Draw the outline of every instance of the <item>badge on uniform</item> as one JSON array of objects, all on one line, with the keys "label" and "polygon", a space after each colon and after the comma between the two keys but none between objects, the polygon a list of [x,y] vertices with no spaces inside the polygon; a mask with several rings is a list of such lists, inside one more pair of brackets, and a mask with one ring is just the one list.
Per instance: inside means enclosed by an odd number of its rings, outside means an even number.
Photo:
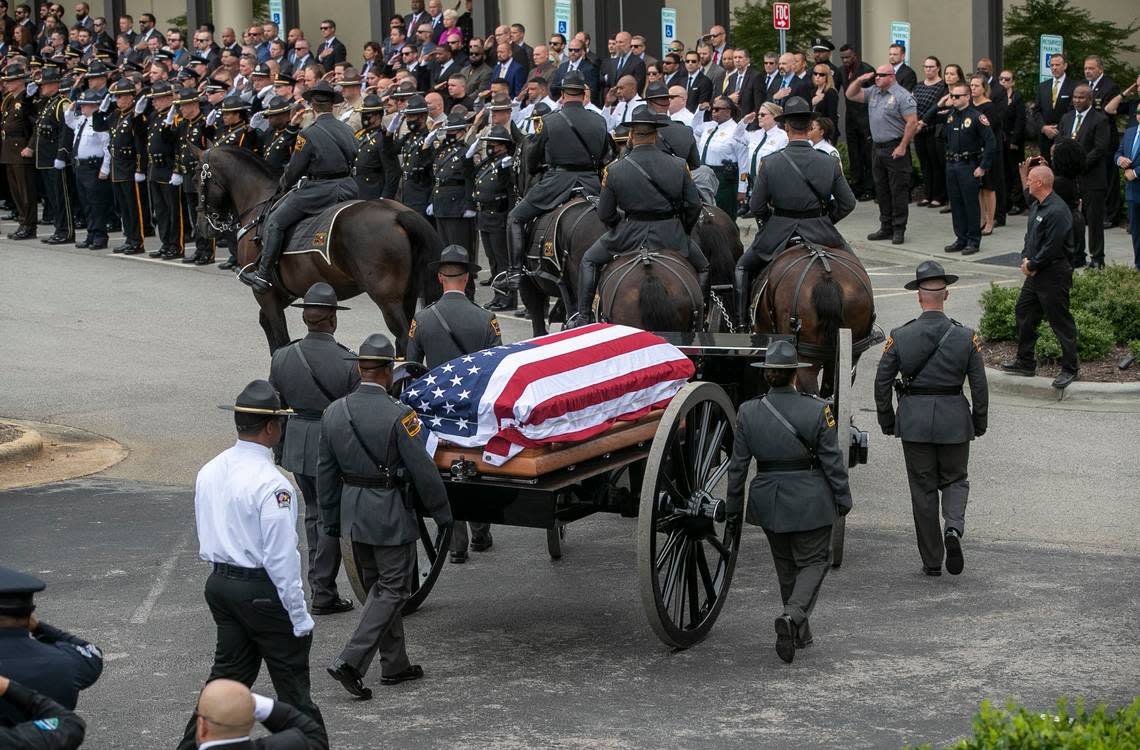
[{"label": "badge on uniform", "polygon": [[421,424],[415,412],[410,412],[401,419],[401,425],[409,437],[414,437],[419,434],[421,428]]},{"label": "badge on uniform", "polygon": [[411,322],[408,334],[409,338],[414,338],[417,325],[417,322],[414,318]]},{"label": "badge on uniform", "polygon": [[972,122],[972,118],[968,117],[966,117],[963,122],[963,127],[969,128],[971,126]]},{"label": "badge on uniform", "polygon": [[52,718],[37,720],[33,722],[34,726],[42,731],[56,731],[59,727],[59,719],[54,717]]},{"label": "badge on uniform", "polygon": [[543,118],[539,118],[534,120],[533,131],[535,135],[541,134],[543,127]]},{"label": "badge on uniform", "polygon": [[885,343],[883,352],[886,353],[890,351],[894,344],[893,337],[888,336]]},{"label": "badge on uniform", "polygon": [[835,428],[837,423],[835,418],[830,409],[830,405],[825,405],[823,412],[828,428]]},{"label": "badge on uniform", "polygon": [[500,325],[496,317],[492,317],[490,321],[490,326],[492,330],[495,335],[501,337],[501,330]]},{"label": "badge on uniform", "polygon": [[313,244],[318,247],[326,244],[327,238],[327,232],[320,231],[314,234],[313,240]]},{"label": "badge on uniform", "polygon": [[295,142],[294,151],[299,152],[304,148],[306,141],[305,137],[301,135],[298,135]]},{"label": "badge on uniform", "polygon": [[275,496],[279,509],[288,509],[291,504],[291,495],[288,491],[282,490],[277,491]]},{"label": "badge on uniform", "polygon": [[979,353],[982,351],[982,343],[980,337],[975,333],[972,338],[973,345]]}]

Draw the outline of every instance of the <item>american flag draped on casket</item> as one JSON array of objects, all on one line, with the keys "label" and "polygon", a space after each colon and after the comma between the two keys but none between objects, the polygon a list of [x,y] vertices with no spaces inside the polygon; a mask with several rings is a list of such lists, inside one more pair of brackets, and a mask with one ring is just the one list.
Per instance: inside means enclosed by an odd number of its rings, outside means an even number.
[{"label": "american flag draped on casket", "polygon": [[400,399],[415,410],[434,437],[464,447],[484,447],[483,461],[499,467],[526,447],[538,447],[549,443],[581,441],[602,433],[616,421],[638,419],[656,407],[663,407],[694,373],[693,363],[678,349],[652,333],[628,326],[596,324],[465,355],[437,367],[405,389]]}]

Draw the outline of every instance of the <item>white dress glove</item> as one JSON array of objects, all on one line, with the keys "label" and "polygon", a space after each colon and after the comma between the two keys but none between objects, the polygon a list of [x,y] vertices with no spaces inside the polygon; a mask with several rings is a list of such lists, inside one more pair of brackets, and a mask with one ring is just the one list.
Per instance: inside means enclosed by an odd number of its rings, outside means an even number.
[{"label": "white dress glove", "polygon": [[427,216],[433,216],[433,205],[429,204],[426,208],[425,212]]},{"label": "white dress glove", "polygon": [[147,107],[148,103],[147,98],[140,96],[134,107],[134,112],[136,115],[140,115],[144,113]]},{"label": "white dress glove", "polygon": [[173,125],[176,114],[175,109],[172,105],[168,110],[164,122],[168,126]]},{"label": "white dress glove", "polygon": [[183,185],[183,175],[176,173],[172,175],[170,181],[170,185],[177,187]]},{"label": "white dress glove", "polygon": [[28,96],[35,96],[38,91],[38,83],[32,82],[27,85],[26,90]]},{"label": "white dress glove", "polygon": [[145,182],[146,178],[146,174],[139,172],[134,172],[134,182],[139,183]]},{"label": "white dress glove", "polygon": [[105,113],[109,111],[111,105],[112,99],[111,95],[107,94],[101,102],[99,107],[99,111]]},{"label": "white dress glove", "polygon": [[206,124],[211,126],[215,124],[220,114],[220,110],[214,109],[207,115],[206,120]]},{"label": "white dress glove", "polygon": [[62,160],[56,158],[53,162],[53,168],[57,170],[64,170],[66,167],[66,163]]},{"label": "white dress glove", "polygon": [[476,211],[472,209],[466,209],[463,214],[463,218],[467,219],[476,217]]}]

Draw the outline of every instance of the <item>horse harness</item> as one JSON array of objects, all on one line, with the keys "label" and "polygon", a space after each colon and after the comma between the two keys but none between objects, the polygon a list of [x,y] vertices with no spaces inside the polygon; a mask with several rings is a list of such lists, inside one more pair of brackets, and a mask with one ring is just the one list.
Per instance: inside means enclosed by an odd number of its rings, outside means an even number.
[{"label": "horse harness", "polygon": [[[696,294],[679,269],[688,265],[672,256],[643,247],[637,250],[619,255],[611,263],[616,265],[611,273],[604,278],[598,292],[599,302],[597,310],[599,322],[608,322],[603,311],[611,311],[615,304],[618,291],[621,287],[622,283],[639,264],[647,267],[658,266],[663,268],[679,281],[689,296],[693,321],[700,321],[703,305],[700,293]],[[606,300],[608,291],[608,304]]]}]

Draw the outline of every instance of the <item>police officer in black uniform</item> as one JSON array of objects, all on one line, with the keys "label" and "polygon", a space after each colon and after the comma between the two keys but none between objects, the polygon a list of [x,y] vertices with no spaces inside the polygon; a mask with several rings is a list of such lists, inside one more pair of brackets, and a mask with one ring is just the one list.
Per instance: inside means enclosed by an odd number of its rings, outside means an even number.
[{"label": "police officer in black uniform", "polygon": [[802,97],[791,97],[785,104],[782,114],[776,117],[786,130],[789,141],[784,149],[762,160],[758,168],[749,206],[762,226],[752,244],[738,262],[735,270],[734,285],[738,320],[749,329],[748,313],[752,280],[777,254],[798,239],[828,247],[848,247],[834,226],[854,209],[856,200],[844,176],[841,163],[826,153],[814,149],[807,135],[811,122],[811,106]]},{"label": "police officer in black uniform", "polygon": [[184,213],[181,185],[171,183],[175,172],[178,145],[178,135],[174,126],[177,112],[173,107],[174,91],[167,81],[157,81],[151,85],[149,96],[153,109],[149,116],[147,127],[147,151],[149,170],[149,179],[155,216],[161,247],[148,255],[169,260],[182,259],[184,252],[187,218]]},{"label": "police officer in black uniform", "polygon": [[[794,385],[797,369],[811,366],[800,362],[793,344],[779,339],[768,347],[764,361],[751,366],[763,368],[769,391],[765,396],[747,401],[740,407],[737,432],[728,472],[727,510],[730,524],[744,521],[764,528],[778,576],[784,611],[775,621],[777,655],[785,662],[792,663],[796,650],[810,645],[813,639],[808,621],[830,563],[832,525],[837,515],[846,515],[852,506],[846,459],[837,436],[836,420],[827,401],[796,391]],[[755,458],[757,471],[750,485],[745,509],[744,489],[750,463]]]},{"label": "police officer in black uniform", "polygon": [[946,153],[946,178],[956,240],[943,249],[947,252],[961,252],[964,256],[979,252],[981,237],[981,215],[978,195],[982,178],[994,165],[998,145],[986,116],[973,106],[968,83],[962,82],[952,86],[949,93],[954,110],[947,117],[944,133],[947,140]]},{"label": "police officer in black uniform", "polygon": [[663,125],[657,132],[657,146],[662,150],[685,161],[690,170],[700,167],[701,163],[695,137],[692,128],[669,117],[668,112],[669,95],[668,88],[664,83],[657,81],[648,85],[644,98],[649,108],[661,118]]},{"label": "police officer in black uniform", "polygon": [[123,225],[124,244],[114,248],[113,252],[131,255],[144,253],[143,238],[144,225],[143,194],[146,166],[146,121],[144,116],[134,117],[136,90],[132,81],[124,78],[112,85],[107,96],[92,117],[91,125],[95,131],[108,131],[110,135],[111,172],[109,177]]},{"label": "police officer in black uniform", "polygon": [[357,145],[353,130],[332,114],[332,106],[343,101],[343,96],[325,81],[321,81],[302,95],[316,114],[316,120],[297,136],[293,155],[280,181],[282,191],[297,187],[280,200],[266,221],[262,237],[262,249],[256,274],[245,270],[238,276],[258,293],[268,292],[272,286],[270,279],[283,245],[285,229],[305,217],[318,214],[330,205],[356,198],[357,192],[352,170],[355,162]]},{"label": "police officer in black uniform", "polygon": [[[34,595],[45,588],[44,582],[32,576],[0,566],[0,674],[17,681],[22,685],[45,695],[70,710],[76,707],[79,692],[95,683],[103,670],[103,657],[99,647],[35,618]],[[23,719],[0,700],[0,721]]]},{"label": "police officer in black uniform", "polygon": [[[468,252],[460,246],[450,245],[441,252],[440,260],[428,264],[429,271],[434,271],[443,290],[441,298],[415,315],[410,327],[406,361],[425,362],[430,369],[449,361],[502,343],[500,326],[494,313],[479,307],[463,293],[470,287],[470,278],[480,270],[479,266],[471,262]],[[451,541],[451,563],[465,563],[468,558],[468,523],[459,523],[455,527]],[[480,552],[490,549],[493,542],[488,523],[471,523],[471,549]]]},{"label": "police officer in black uniform", "polygon": [[546,170],[509,214],[508,229],[509,258],[508,285],[511,290],[517,290],[525,248],[525,224],[566,201],[574,190],[580,188],[586,195],[597,196],[601,190],[600,174],[602,167],[613,156],[613,144],[608,134],[607,123],[603,117],[584,108],[585,79],[577,70],[566,73],[562,84],[561,109],[536,122],[537,134],[527,147],[528,170],[532,175]]},{"label": "police officer in black uniform", "polygon": [[[495,125],[480,139],[486,143],[487,157],[482,161],[475,179],[472,197],[477,209],[477,223],[481,243],[488,258],[492,280],[508,270],[508,257],[506,225],[508,212],[513,204],[515,196],[514,164],[513,157],[515,142],[510,132],[501,125]],[[497,287],[494,299],[485,308],[493,312],[517,309],[517,291],[500,291]]]},{"label": "police officer in black uniform", "polygon": [[367,699],[373,694],[361,682],[378,652],[382,661],[382,684],[394,684],[423,677],[423,668],[409,661],[405,646],[401,612],[410,593],[417,557],[418,526],[412,495],[441,528],[452,524],[452,515],[439,471],[426,449],[427,434],[415,413],[389,395],[395,351],[390,341],[380,333],[366,338],[356,358],[362,383],[356,391],[332,403],[322,417],[318,477],[322,521],[331,537],[345,536],[351,542],[364,585],[369,591],[358,626],[342,652],[328,667],[328,673],[356,697]]},{"label": "police officer in black uniform", "polygon": [[196,229],[197,223],[198,197],[195,178],[198,167],[198,154],[207,147],[215,132],[215,127],[206,124],[206,117],[202,112],[198,91],[192,88],[181,88],[172,103],[179,109],[172,125],[176,140],[175,163],[170,183],[182,190],[186,225],[194,234],[195,253],[181,262],[199,265],[207,265],[214,261],[215,242],[202,236]]},{"label": "police officer in black uniform", "polygon": [[261,135],[261,149],[265,162],[277,177],[283,174],[295,147],[296,139],[300,131],[299,125],[292,122],[293,106],[289,101],[280,96],[273,96],[261,111],[269,126]]},{"label": "police officer in black uniform", "polygon": [[336,341],[337,311],[350,309],[338,304],[335,292],[328,283],[318,282],[307,291],[302,302],[291,306],[303,309],[303,320],[308,329],[306,337],[276,350],[273,354],[269,381],[279,393],[284,404],[294,410],[286,430],[280,465],[293,473],[305,502],[305,526],[308,554],[308,579],[311,595],[311,612],[315,615],[327,615],[351,610],[352,602],[338,596],[336,579],[341,561],[339,541],[326,535],[320,527],[316,480],[321,417],[329,404],[355,390],[361,381],[356,366],[345,359],[354,353]]},{"label": "police officer in black uniform", "polygon": [[635,144],[626,156],[610,164],[603,172],[597,217],[611,229],[596,241],[584,255],[580,268],[577,326],[587,323],[591,317],[591,307],[601,269],[617,254],[645,247],[652,250],[675,249],[683,252],[696,270],[702,293],[707,294],[709,276],[707,259],[689,236],[701,213],[700,196],[684,161],[665,152],[656,145],[657,131],[664,126],[664,122],[645,106],[638,106],[630,117],[630,142]]},{"label": "police officer in black uniform", "polygon": [[81,745],[85,735],[86,725],[75,713],[64,708],[59,703],[4,676],[0,676],[0,704],[5,704],[10,712],[20,718],[0,718],[0,746],[8,750],[73,750]]},{"label": "police officer in black uniform", "polygon": [[[228,145],[246,149],[259,157],[262,157],[260,134],[249,125],[249,106],[237,95],[224,96],[219,106],[207,115],[207,124],[216,128],[216,137],[214,145]],[[229,252],[229,257],[218,266],[223,269],[233,269],[237,266],[236,253],[237,240],[235,231],[231,230],[224,235],[223,242]],[[211,83],[206,86],[207,97],[216,88],[217,84]],[[222,125],[216,125],[219,117]]]},{"label": "police officer in black uniform", "polygon": [[[475,227],[476,214],[472,198],[474,178],[474,163],[466,154],[468,148],[462,137],[469,124],[465,108],[457,105],[449,114],[446,122],[436,128],[434,132],[434,144],[433,183],[431,212],[444,245],[458,245],[474,253],[477,241]],[[470,299],[474,300],[474,279],[470,277],[467,294]]]},{"label": "police officer in black uniform", "polygon": [[65,119],[65,113],[71,104],[68,96],[60,91],[61,78],[58,70],[54,66],[43,69],[39,84],[36,124],[34,140],[35,162],[45,189],[45,201],[54,220],[54,234],[40,241],[50,245],[59,245],[74,242],[74,226],[70,191],[66,177],[67,161],[74,136]]},{"label": "police officer in black uniform", "polygon": [[382,198],[385,181],[385,165],[387,152],[392,150],[391,140],[384,131],[382,120],[385,109],[383,101],[374,94],[368,94],[355,109],[360,112],[362,120],[362,128],[355,134],[359,144],[355,166],[355,175],[359,199],[373,200]]},{"label": "police officer in black uniform", "polygon": [[[959,277],[946,273],[938,262],[925,261],[917,267],[915,280],[906,283],[905,288],[917,292],[922,316],[892,331],[886,342],[875,380],[875,397],[879,423],[884,433],[902,439],[920,555],[927,576],[940,576],[944,554],[947,571],[955,576],[963,571],[963,558],[960,541],[964,532],[964,517],[969,493],[968,464],[970,441],[984,434],[987,428],[988,390],[979,337],[970,329],[947,317],[943,311],[949,288]],[[962,392],[963,380],[968,378],[971,392],[969,404]],[[897,415],[892,405],[892,389],[898,393]]]},{"label": "police officer in black uniform", "polygon": [[399,159],[402,175],[402,180],[399,199],[404,205],[426,216],[426,210],[431,201],[433,185],[432,177],[433,153],[425,142],[430,133],[426,126],[428,108],[422,96],[414,95],[409,98],[402,112],[402,119],[408,130],[399,140]]}]

